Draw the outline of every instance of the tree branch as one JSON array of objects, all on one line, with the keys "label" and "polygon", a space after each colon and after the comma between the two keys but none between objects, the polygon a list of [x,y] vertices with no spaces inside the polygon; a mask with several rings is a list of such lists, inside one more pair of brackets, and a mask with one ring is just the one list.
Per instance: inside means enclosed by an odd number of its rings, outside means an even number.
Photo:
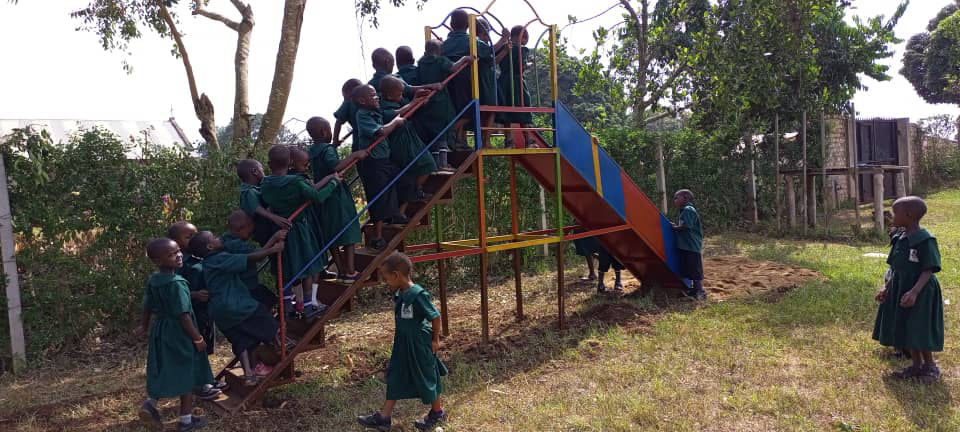
[{"label": "tree branch", "polygon": [[235,31],[239,31],[240,25],[238,22],[231,20],[217,13],[211,12],[203,9],[202,4],[200,0],[194,0],[194,6],[193,15],[200,15],[208,18],[222,23]]}]

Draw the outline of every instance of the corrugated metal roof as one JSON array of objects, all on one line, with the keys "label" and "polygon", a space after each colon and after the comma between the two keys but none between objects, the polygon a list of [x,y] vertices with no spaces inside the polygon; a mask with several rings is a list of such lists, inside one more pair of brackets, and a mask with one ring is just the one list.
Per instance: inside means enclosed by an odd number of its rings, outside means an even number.
[{"label": "corrugated metal roof", "polygon": [[[15,129],[31,128],[36,130],[45,129],[49,134],[54,143],[67,142],[75,132],[94,127],[100,127],[108,130],[125,140],[132,138],[145,139],[152,144],[164,147],[185,146],[185,142],[177,128],[173,119],[163,120],[90,120],[68,119],[0,119],[0,137],[8,135]],[[136,158],[141,156],[141,149],[135,148],[127,153],[127,157]]]}]

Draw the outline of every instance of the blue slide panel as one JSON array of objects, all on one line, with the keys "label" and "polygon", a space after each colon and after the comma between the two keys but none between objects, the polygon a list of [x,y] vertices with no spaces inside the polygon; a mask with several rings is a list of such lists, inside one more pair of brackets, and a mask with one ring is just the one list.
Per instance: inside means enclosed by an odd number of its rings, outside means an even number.
[{"label": "blue slide panel", "polygon": [[625,202],[623,187],[623,180],[622,171],[619,165],[601,148],[598,148],[598,155],[603,191],[603,197],[614,210],[616,211],[623,221],[627,221]]},{"label": "blue slide panel", "polygon": [[594,168],[592,150],[592,140],[590,135],[561,103],[557,102],[555,109],[556,141],[558,150],[566,160],[595,191],[596,189],[596,179]]},{"label": "blue slide panel", "polygon": [[664,244],[664,249],[666,257],[666,264],[670,271],[679,277],[688,288],[691,286],[691,281],[680,276],[680,267],[679,258],[677,253],[675,233],[672,228],[671,223],[666,217],[661,214],[661,226]]}]

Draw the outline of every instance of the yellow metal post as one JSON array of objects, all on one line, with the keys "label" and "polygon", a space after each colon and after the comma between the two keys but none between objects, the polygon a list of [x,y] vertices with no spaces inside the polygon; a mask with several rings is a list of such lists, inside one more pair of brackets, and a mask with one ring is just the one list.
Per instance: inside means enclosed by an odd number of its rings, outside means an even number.
[{"label": "yellow metal post", "polygon": [[551,88],[553,101],[558,101],[558,86],[557,45],[558,29],[557,25],[552,25],[550,28],[549,40],[550,46],[550,56],[551,78]]},{"label": "yellow metal post", "polygon": [[432,39],[432,29],[430,26],[426,26],[425,25],[424,30],[425,41],[428,41]]},{"label": "yellow metal post", "polygon": [[477,36],[477,15],[471,14],[469,18],[470,54],[473,58],[473,63],[471,76],[472,78],[472,95],[473,99],[479,99],[478,61]]}]

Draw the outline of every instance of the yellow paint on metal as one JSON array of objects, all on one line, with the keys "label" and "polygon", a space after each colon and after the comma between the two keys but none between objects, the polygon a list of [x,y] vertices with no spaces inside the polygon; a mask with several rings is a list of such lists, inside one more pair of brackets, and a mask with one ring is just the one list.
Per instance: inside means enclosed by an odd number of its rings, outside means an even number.
[{"label": "yellow paint on metal", "polygon": [[429,26],[425,26],[424,29],[425,41],[428,41],[432,39],[432,28]]},{"label": "yellow paint on metal", "polygon": [[562,237],[556,236],[546,238],[506,243],[486,247],[487,252],[493,252],[523,248],[532,246],[536,246],[555,243],[562,241]]},{"label": "yellow paint on metal", "polygon": [[470,14],[469,19],[470,52],[470,54],[473,58],[472,77],[472,93],[473,99],[479,99],[479,88],[477,40],[477,15],[473,14]]},{"label": "yellow paint on metal", "polygon": [[558,29],[557,25],[551,25],[549,39],[550,47],[550,56],[551,78],[551,88],[553,101],[558,101],[558,79],[557,66],[557,45]]},{"label": "yellow paint on metal", "polygon": [[598,141],[595,136],[591,136],[591,139],[593,162],[595,173],[596,192],[603,198],[602,178],[600,170],[599,159]]}]

